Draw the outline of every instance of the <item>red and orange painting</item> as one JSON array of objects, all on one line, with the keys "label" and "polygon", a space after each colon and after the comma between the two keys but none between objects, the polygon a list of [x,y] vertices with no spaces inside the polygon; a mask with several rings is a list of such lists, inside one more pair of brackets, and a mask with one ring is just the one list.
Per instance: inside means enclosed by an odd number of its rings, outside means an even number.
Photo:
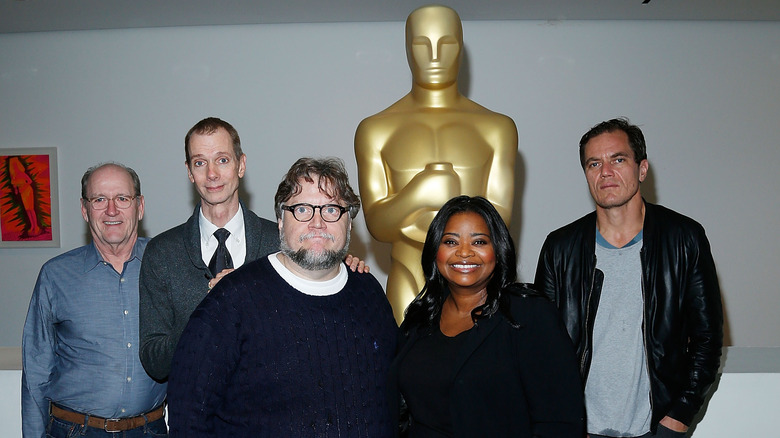
[{"label": "red and orange painting", "polygon": [[[7,150],[0,149],[0,227],[2,243],[51,242],[56,238],[52,223],[55,218],[52,206],[55,202],[52,197],[52,187],[56,187],[56,181],[52,180],[53,174],[56,179],[56,171],[52,173],[52,166],[56,166],[56,157],[50,152],[38,154],[7,154]],[[43,246],[42,245],[5,245],[3,246]]]}]

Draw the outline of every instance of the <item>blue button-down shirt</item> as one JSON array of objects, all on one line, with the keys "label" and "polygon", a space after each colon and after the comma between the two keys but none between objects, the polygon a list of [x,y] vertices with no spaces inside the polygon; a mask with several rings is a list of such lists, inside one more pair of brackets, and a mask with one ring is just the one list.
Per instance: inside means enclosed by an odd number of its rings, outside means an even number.
[{"label": "blue button-down shirt", "polygon": [[24,437],[44,437],[49,415],[49,400],[73,410],[105,418],[132,417],[148,411],[163,403],[167,385],[157,383],[147,376],[139,360],[139,274],[142,254],[149,239],[139,238],[121,274],[102,258],[93,243],[54,258],[43,265],[34,289],[23,332],[22,420]]}]

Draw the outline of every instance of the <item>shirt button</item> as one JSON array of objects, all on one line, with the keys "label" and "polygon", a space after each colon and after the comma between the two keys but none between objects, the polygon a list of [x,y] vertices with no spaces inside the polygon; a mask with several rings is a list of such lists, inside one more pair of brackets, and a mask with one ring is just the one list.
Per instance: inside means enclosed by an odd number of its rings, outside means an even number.
[{"label": "shirt button", "polygon": [[131,343],[127,343],[127,348],[131,348]]},{"label": "shirt button", "polygon": [[126,411],[126,409],[122,408],[121,411],[123,413],[127,412]]},{"label": "shirt button", "polygon": [[129,382],[133,379],[131,377],[127,377],[127,382]]},{"label": "shirt button", "polygon": [[123,276],[120,280],[120,282],[123,282],[121,283],[125,282],[125,278]]},{"label": "shirt button", "polygon": [[128,310],[124,310],[124,314],[127,315],[129,314],[129,311]]}]

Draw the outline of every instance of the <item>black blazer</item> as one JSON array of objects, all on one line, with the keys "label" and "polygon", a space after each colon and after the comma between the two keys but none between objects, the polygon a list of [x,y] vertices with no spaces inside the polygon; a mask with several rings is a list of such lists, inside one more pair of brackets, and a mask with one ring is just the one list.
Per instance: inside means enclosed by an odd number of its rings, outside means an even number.
[{"label": "black blazer", "polygon": [[[457,357],[452,358],[458,369],[451,388],[449,404],[455,437],[472,438],[528,437],[581,438],[584,433],[584,410],[583,393],[573,346],[553,304],[547,299],[519,284],[504,292],[509,295],[510,313],[520,328],[514,328],[500,311],[489,318],[479,320],[475,329],[476,336],[470,336]],[[420,338],[429,334],[426,328],[412,328],[408,336],[404,335],[406,327],[402,325],[399,351],[390,368],[390,406],[397,408],[400,404],[398,369],[405,356]],[[413,422],[415,407],[409,407]],[[394,409],[393,415],[398,416],[398,409]]]}]

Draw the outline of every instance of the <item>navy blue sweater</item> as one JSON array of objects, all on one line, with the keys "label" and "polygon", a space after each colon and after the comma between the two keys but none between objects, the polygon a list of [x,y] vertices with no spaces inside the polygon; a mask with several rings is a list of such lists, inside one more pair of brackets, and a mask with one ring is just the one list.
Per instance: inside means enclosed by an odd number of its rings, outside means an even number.
[{"label": "navy blue sweater", "polygon": [[381,287],[372,275],[349,273],[347,284],[338,294],[323,297],[306,295],[293,288],[279,276],[265,257],[242,267],[220,281],[194,312],[181,338],[174,356],[168,389],[170,433],[172,437],[383,437],[390,436],[393,430],[385,396],[387,371],[395,350],[397,328],[390,307]]}]

